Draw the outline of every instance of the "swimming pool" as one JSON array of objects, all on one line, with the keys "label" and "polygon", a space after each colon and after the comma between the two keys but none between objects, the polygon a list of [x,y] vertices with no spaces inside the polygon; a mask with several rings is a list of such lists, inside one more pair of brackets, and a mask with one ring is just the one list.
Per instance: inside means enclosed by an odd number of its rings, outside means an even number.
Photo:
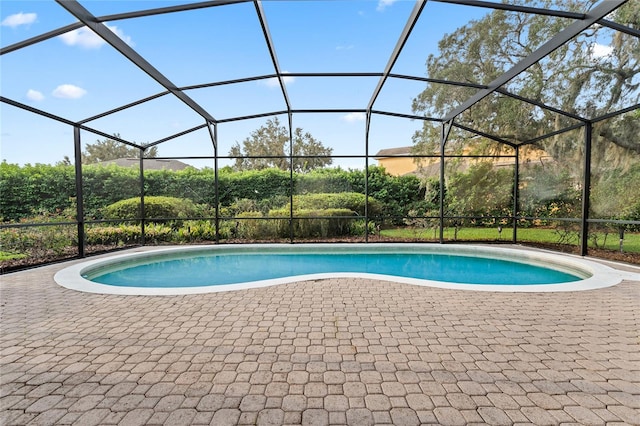
[{"label": "swimming pool", "polygon": [[150,295],[191,294],[235,290],[309,280],[340,277],[357,277],[455,289],[502,291],[572,291],[599,288],[617,284],[624,279],[640,279],[640,275],[621,271],[579,258],[542,252],[499,247],[478,246],[412,244],[313,244],[291,245],[249,245],[181,246],[112,256],[80,263],[59,271],[55,277],[56,282],[65,288],[96,293]]}]

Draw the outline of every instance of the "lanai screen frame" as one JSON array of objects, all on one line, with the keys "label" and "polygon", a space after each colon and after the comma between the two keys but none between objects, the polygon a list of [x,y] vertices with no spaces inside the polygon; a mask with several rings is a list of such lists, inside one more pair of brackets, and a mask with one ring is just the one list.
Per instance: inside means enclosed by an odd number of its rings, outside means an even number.
[{"label": "lanai screen frame", "polygon": [[[416,0],[412,11],[383,71],[371,73],[300,73],[282,72],[261,0],[214,0],[96,17],[76,0],[55,0],[58,4],[76,18],[77,22],[0,49],[0,56],[18,50],[83,27],[88,28],[167,90],[78,121],[67,119],[2,96],[1,102],[73,127],[77,220],[72,223],[77,225],[79,257],[85,257],[83,195],[80,133],[84,130],[122,143],[140,150],[140,184],[142,243],[144,245],[144,152],[148,149],[192,132],[207,128],[214,154],[210,158],[214,160],[215,183],[214,187],[216,243],[219,239],[219,199],[218,160],[225,157],[218,152],[218,124],[287,114],[290,152],[287,158],[290,164],[291,201],[293,196],[293,115],[312,113],[365,113],[365,154],[357,157],[365,159],[365,225],[369,223],[368,200],[369,160],[375,156],[369,153],[369,136],[372,115],[383,115],[407,119],[439,123],[441,127],[440,148],[440,187],[439,242],[444,244],[445,198],[445,150],[451,129],[455,127],[511,147],[515,150],[515,166],[513,192],[513,242],[517,243],[519,152],[521,147],[581,127],[584,131],[584,147],[581,215],[580,220],[580,253],[585,256],[588,251],[588,228],[590,222],[622,223],[626,221],[589,219],[592,129],[594,124],[640,108],[640,103],[595,118],[587,118],[508,92],[503,86],[595,23],[640,38],[640,31],[610,21],[604,18],[629,0],[603,0],[587,13],[579,13],[476,0],[429,0],[433,2],[458,4],[466,6],[545,15],[573,19],[572,23],[496,79],[485,85],[434,79],[393,73],[393,68],[428,0]],[[253,3],[274,69],[272,74],[180,87],[173,83],[134,49],[107,28],[104,22],[224,6],[239,3]],[[494,93],[504,95],[572,119],[579,123],[517,144],[488,133],[457,123],[456,118],[486,97]],[[90,122],[161,97],[171,95],[179,99],[203,119],[202,124],[144,145],[138,144],[91,127]],[[474,88],[477,92],[443,117],[428,117],[375,109],[376,100],[388,79],[402,79]],[[218,120],[188,95],[185,91],[203,88],[276,78],[287,109]],[[297,109],[293,107],[286,90],[285,77],[377,77],[379,81],[366,107],[357,109]],[[290,201],[289,223],[293,223],[293,202]],[[290,241],[295,241],[291,224]],[[364,240],[368,242],[368,231]],[[18,225],[1,225],[7,227]]]}]

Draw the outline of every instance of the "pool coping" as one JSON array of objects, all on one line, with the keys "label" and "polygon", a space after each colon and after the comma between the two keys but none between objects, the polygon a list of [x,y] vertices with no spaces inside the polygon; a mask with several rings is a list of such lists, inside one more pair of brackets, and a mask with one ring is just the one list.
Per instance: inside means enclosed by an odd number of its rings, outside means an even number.
[{"label": "pool coping", "polygon": [[[122,253],[111,256],[81,262],[62,269],[55,274],[54,279],[57,284],[65,288],[82,292],[121,295],[165,296],[170,295],[200,294],[227,291],[235,291],[305,281],[336,278],[362,278],[421,286],[470,291],[517,292],[559,292],[593,290],[613,286],[625,280],[640,281],[640,273],[619,270],[600,263],[577,256],[543,251],[482,245],[450,245],[407,243],[370,243],[338,244],[262,244],[230,245],[198,245],[165,247],[130,253]],[[544,266],[549,262],[558,267],[575,272],[582,271],[592,275],[588,278],[574,282],[555,284],[510,285],[476,284],[456,283],[368,273],[326,273],[301,275],[235,284],[189,287],[153,288],[112,286],[93,282],[82,277],[84,271],[102,265],[107,265],[120,262],[125,259],[139,259],[178,252],[185,253],[197,251],[218,250],[224,253],[266,251],[270,249],[285,252],[315,252],[330,249],[337,251],[378,251],[433,252],[514,260],[524,260]]]}]

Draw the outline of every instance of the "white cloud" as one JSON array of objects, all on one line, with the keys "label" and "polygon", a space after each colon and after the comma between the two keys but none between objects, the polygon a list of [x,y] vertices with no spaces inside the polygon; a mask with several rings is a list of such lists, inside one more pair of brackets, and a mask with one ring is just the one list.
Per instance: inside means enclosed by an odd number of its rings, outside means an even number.
[{"label": "white cloud", "polygon": [[[264,84],[267,86],[272,88],[279,87],[280,84],[278,78],[274,77],[266,80],[264,80]],[[295,81],[295,77],[286,76],[282,76],[283,80],[286,86],[287,85],[291,84]],[[283,71],[283,75],[287,73],[287,71]]]},{"label": "white cloud", "polygon": [[21,25],[27,25],[31,24],[35,22],[37,18],[37,13],[25,13],[19,12],[21,13],[14,14],[7,17],[1,22],[1,26],[7,26],[13,28],[15,28]]},{"label": "white cloud", "polygon": [[377,9],[378,11],[382,11],[383,10],[387,7],[390,6],[396,2],[398,0],[379,0],[378,2]]},{"label": "white cloud", "polygon": [[85,27],[83,27],[78,29],[68,32],[59,36],[62,41],[66,44],[72,46],[78,45],[82,47],[89,48],[98,48],[106,42],[102,39],[93,32]]},{"label": "white cloud", "polygon": [[[71,46],[79,46],[85,48],[92,49],[99,48],[106,43],[104,40],[95,33],[86,27],[83,27],[78,29],[68,32],[59,36],[64,43]],[[130,46],[134,45],[130,36],[125,35],[123,31],[116,26],[107,25],[105,26]]]},{"label": "white cloud", "polygon": [[105,26],[109,29],[127,44],[132,47],[136,46],[135,45],[130,36],[125,35],[123,31],[124,30],[122,30],[116,26],[107,25]]},{"label": "white cloud", "polygon": [[26,96],[28,100],[35,101],[41,101],[45,98],[43,94],[37,90],[29,89],[27,92]]},{"label": "white cloud", "polygon": [[347,44],[343,45],[340,45],[336,46],[336,50],[350,50],[354,48],[355,46],[352,44],[345,45]]},{"label": "white cloud", "polygon": [[366,117],[365,113],[357,112],[351,112],[353,113],[349,113],[342,116],[341,119],[347,122],[351,122],[364,121]]},{"label": "white cloud", "polygon": [[598,59],[606,57],[612,54],[613,50],[613,46],[603,45],[598,43],[594,43],[589,46],[589,53],[592,59]]},{"label": "white cloud", "polygon": [[87,92],[86,90],[74,85],[70,84],[62,84],[57,87],[52,93],[53,96],[57,98],[70,99],[78,99],[84,96]]}]

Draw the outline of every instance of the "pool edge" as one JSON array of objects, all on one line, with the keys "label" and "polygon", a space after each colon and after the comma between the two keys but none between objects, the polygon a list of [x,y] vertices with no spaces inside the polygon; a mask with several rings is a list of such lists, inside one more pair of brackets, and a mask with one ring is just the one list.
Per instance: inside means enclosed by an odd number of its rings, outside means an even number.
[{"label": "pool edge", "polygon": [[[91,293],[121,295],[177,295],[198,294],[258,288],[303,281],[338,278],[362,278],[421,286],[469,291],[516,292],[561,292],[593,290],[613,286],[625,280],[640,280],[640,273],[621,271],[600,263],[577,256],[520,247],[498,247],[483,245],[431,245],[416,243],[357,243],[348,245],[320,243],[291,245],[271,244],[220,245],[171,246],[130,253],[121,253],[111,256],[81,262],[62,269],[55,274],[54,279],[57,284],[68,289]],[[283,251],[313,251],[330,247],[349,249],[385,250],[400,249],[407,251],[417,248],[421,251],[471,255],[491,255],[503,258],[510,254],[518,259],[539,262],[547,261],[577,271],[587,271],[592,274],[590,278],[568,283],[518,286],[514,285],[473,284],[446,282],[367,273],[327,273],[303,275],[234,284],[211,286],[159,288],[123,287],[100,284],[81,277],[84,270],[101,265],[118,262],[123,259],[151,257],[166,253],[217,250],[226,252],[241,251],[263,251],[271,248]]]}]

